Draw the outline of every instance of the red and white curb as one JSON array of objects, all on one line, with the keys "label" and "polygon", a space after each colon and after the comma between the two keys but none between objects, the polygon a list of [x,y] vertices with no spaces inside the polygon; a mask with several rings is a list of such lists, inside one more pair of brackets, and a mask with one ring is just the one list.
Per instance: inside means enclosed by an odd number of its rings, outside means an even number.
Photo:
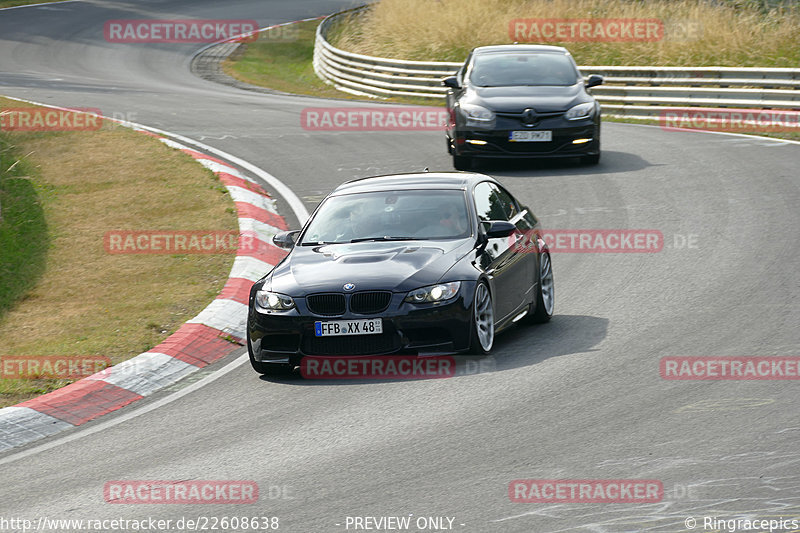
[{"label": "red and white curb", "polygon": [[166,387],[237,350],[245,342],[247,309],[250,287],[284,257],[286,252],[271,243],[275,233],[287,228],[286,221],[277,213],[275,202],[259,184],[222,160],[189,148],[164,136],[133,126],[136,130],[157,138],[169,146],[183,151],[214,172],[228,189],[236,207],[240,234],[250,236],[252,244],[238,252],[227,282],[219,296],[207,307],[152,350],[57,390],[11,407],[0,409],[0,452],[29,443],[77,426],[125,406]]}]

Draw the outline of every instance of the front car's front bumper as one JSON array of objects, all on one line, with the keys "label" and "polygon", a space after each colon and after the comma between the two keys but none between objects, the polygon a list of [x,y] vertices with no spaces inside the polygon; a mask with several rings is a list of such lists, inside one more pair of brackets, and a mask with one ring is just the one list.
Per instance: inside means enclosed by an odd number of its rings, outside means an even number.
[{"label": "front car's front bumper", "polygon": [[[458,295],[447,302],[416,304],[402,301],[407,293],[393,293],[388,309],[378,314],[357,314],[347,311],[342,315],[326,316],[311,313],[304,298],[294,298],[296,307],[289,311],[266,313],[256,310],[251,296],[248,318],[248,348],[256,362],[277,363],[299,365],[303,355],[384,355],[407,352],[430,353],[453,353],[468,349],[472,324],[470,311],[476,282],[462,281]],[[324,321],[364,319],[381,317],[383,324],[383,334],[319,337],[315,336],[315,322]]]}]

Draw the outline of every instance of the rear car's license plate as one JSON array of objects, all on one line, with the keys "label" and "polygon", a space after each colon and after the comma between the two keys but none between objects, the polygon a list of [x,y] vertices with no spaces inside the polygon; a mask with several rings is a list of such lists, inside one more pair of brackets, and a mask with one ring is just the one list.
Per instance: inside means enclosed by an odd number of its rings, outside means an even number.
[{"label": "rear car's license plate", "polygon": [[330,336],[359,335],[382,334],[382,318],[372,319],[341,320],[333,321],[315,321],[315,337]]},{"label": "rear car's license plate", "polygon": [[552,141],[552,130],[538,130],[536,131],[511,131],[509,135],[509,142],[548,142]]}]

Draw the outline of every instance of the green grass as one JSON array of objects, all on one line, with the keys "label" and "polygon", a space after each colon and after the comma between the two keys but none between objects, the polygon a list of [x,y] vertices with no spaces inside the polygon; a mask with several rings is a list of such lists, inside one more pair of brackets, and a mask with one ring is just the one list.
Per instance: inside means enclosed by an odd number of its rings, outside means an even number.
[{"label": "green grass", "polygon": [[[313,58],[315,31],[320,22],[316,20],[295,24],[296,31],[291,33],[297,38],[285,41],[260,40],[242,45],[222,64],[226,74],[239,80],[255,85],[289,93],[339,99],[364,100],[365,98],[340,91],[319,79],[313,69]],[[437,99],[393,97],[383,101],[421,105],[441,105]]]},{"label": "green grass", "polygon": [[364,12],[351,15],[346,23],[334,31],[331,37],[332,44],[348,51],[377,56],[413,60],[463,61],[470,50],[477,46],[525,41],[525,35],[511,35],[512,21],[524,19],[658,19],[663,25],[663,38],[638,42],[587,42],[567,41],[542,43],[566,46],[580,65],[608,65],[797,67],[800,62],[800,5],[794,2],[768,7],[761,2],[743,1],[712,2],[703,0],[443,0],[436,2],[425,0],[380,0]]},{"label": "green grass", "polygon": [[36,171],[24,160],[20,149],[9,134],[0,131],[0,317],[6,312],[35,285],[43,273],[45,268],[48,243],[48,228],[39,198],[41,188]]},{"label": "green grass", "polygon": [[[180,151],[140,133],[107,122],[97,131],[28,132],[7,130],[0,133],[0,201],[2,209],[0,227],[0,357],[103,356],[115,364],[153,348],[212,301],[224,285],[234,259],[233,254],[140,255],[109,254],[104,247],[104,234],[117,230],[189,230],[236,231],[237,223],[232,201],[217,176]],[[12,405],[71,383],[70,379],[7,379],[0,379],[0,407]],[[0,97],[0,110],[33,106]]]},{"label": "green grass", "polygon": [[61,1],[62,0],[0,0],[0,8],[11,7],[33,4],[46,3]]}]

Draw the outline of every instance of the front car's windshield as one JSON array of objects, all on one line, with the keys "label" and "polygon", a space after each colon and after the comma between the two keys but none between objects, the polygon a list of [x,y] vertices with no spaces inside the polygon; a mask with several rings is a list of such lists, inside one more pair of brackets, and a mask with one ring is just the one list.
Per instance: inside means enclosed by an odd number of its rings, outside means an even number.
[{"label": "front car's windshield", "polygon": [[341,243],[363,240],[446,239],[463,238],[471,234],[471,230],[464,190],[398,190],[349,194],[330,197],[322,204],[309,224],[300,244]]},{"label": "front car's windshield", "polygon": [[555,86],[570,86],[576,84],[579,79],[579,74],[569,56],[560,53],[538,52],[515,52],[511,53],[490,53],[476,55],[470,73],[470,81],[475,85],[481,87],[522,86],[534,86],[538,85]]}]

